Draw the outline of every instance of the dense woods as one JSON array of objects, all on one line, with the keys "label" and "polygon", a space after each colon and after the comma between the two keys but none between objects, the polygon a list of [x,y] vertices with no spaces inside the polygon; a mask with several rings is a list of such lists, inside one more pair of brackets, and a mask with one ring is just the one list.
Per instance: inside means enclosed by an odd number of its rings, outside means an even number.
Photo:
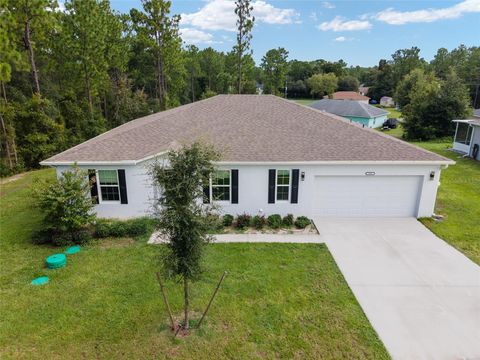
[{"label": "dense woods", "polygon": [[[342,60],[332,62],[324,60],[304,61],[289,59],[288,49],[280,48],[270,50],[263,55],[261,63],[255,64],[250,43],[255,20],[249,0],[236,0],[237,41],[230,52],[220,52],[210,47],[202,49],[184,43],[179,34],[179,15],[171,13],[169,0],[142,0],[142,7],[122,14],[112,10],[108,0],[67,0],[62,10],[54,0],[0,0],[0,85],[1,155],[0,172],[3,176],[19,170],[38,167],[42,159],[135,118],[222,93],[268,93],[295,98],[318,98],[338,90],[357,90],[360,84],[371,87],[367,96],[378,100],[381,96],[393,96],[409,118],[410,137],[444,136],[452,132],[446,117],[467,115],[471,106],[480,107],[480,47],[459,47],[451,51],[441,48],[430,63],[422,59],[419,48],[397,50],[389,59],[383,59],[374,67],[349,66]],[[439,112],[445,115],[443,120],[438,119]],[[434,132],[426,131],[426,127],[434,128]]]}]

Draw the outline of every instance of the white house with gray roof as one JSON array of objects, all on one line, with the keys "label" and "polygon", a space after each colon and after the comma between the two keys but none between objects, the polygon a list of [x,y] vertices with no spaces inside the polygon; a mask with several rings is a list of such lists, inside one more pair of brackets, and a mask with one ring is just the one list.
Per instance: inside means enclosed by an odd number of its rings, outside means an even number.
[{"label": "white house with gray roof", "polygon": [[372,106],[368,104],[353,100],[344,100],[322,99],[311,104],[310,106],[316,109],[343,117],[355,123],[362,125],[362,127],[375,128],[381,127],[388,117],[388,111]]},{"label": "white house with gray roof", "polygon": [[313,216],[372,217],[422,217],[432,215],[434,207],[441,170],[454,162],[438,155],[376,131],[349,123],[343,118],[270,95],[219,95],[214,97],[137,119],[129,122],[43,161],[41,165],[54,166],[59,174],[75,164],[87,170],[92,181],[91,195],[96,204],[96,212],[101,217],[125,218],[145,215],[150,212],[156,193],[148,172],[149,165],[156,159],[162,159],[170,149],[199,140],[208,141],[223,153],[223,159],[217,163],[218,169],[205,190],[207,201],[217,203],[223,212],[235,215],[243,213],[269,215],[274,213]]},{"label": "white house with gray roof", "polygon": [[453,150],[466,155],[473,158],[473,159],[480,160],[480,111],[479,113],[479,117],[473,116],[476,118],[461,120],[453,120],[456,124],[456,128],[453,145]]}]

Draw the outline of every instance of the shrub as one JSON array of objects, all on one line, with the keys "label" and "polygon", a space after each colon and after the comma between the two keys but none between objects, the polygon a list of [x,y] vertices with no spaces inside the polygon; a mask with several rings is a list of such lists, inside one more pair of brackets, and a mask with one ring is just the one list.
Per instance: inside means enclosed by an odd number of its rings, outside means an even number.
[{"label": "shrub", "polygon": [[148,233],[153,227],[153,219],[143,217],[123,221],[121,220],[100,219],[96,222],[95,227],[95,237],[99,238],[114,237],[136,237],[148,234]]},{"label": "shrub", "polygon": [[83,243],[89,239],[91,234],[88,228],[92,224],[96,217],[92,210],[94,205],[90,196],[87,196],[90,190],[90,185],[87,179],[87,172],[75,166],[66,171],[53,181],[43,182],[37,182],[34,186],[32,195],[36,201],[35,205],[41,210],[44,215],[43,222],[43,230],[35,234],[32,240],[36,243],[52,243],[58,245],[66,245],[70,243]]},{"label": "shrub", "polygon": [[214,231],[221,230],[223,227],[223,218],[222,218],[216,213],[209,213],[205,215],[205,220],[206,226],[208,231]]},{"label": "shrub", "polygon": [[227,227],[232,226],[232,225],[234,218],[231,214],[225,214],[222,219],[223,221],[223,226]]},{"label": "shrub", "polygon": [[305,227],[311,223],[310,219],[304,216],[299,216],[295,221],[295,226],[300,229],[304,229]]},{"label": "shrub", "polygon": [[267,221],[269,226],[273,229],[277,229],[281,227],[282,225],[282,219],[280,215],[278,214],[273,214],[269,216],[268,215]]},{"label": "shrub", "polygon": [[252,218],[252,226],[257,229],[261,229],[265,226],[267,221],[264,215],[257,215]]},{"label": "shrub", "polygon": [[241,229],[242,229],[249,226],[251,222],[251,216],[247,214],[243,213],[245,214],[238,215],[235,223],[235,227]]},{"label": "shrub", "polygon": [[287,227],[290,227],[294,225],[294,216],[291,214],[287,214],[282,220],[283,225]]}]

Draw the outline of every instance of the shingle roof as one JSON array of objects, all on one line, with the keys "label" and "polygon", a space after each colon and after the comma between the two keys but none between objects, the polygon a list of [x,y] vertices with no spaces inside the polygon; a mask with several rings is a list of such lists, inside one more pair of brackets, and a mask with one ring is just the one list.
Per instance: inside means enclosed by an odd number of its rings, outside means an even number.
[{"label": "shingle roof", "polygon": [[359,161],[417,161],[450,163],[448,159],[372,130],[364,129],[348,123],[342,118],[329,114],[270,95],[219,95],[208,99],[154,114],[131,121],[50,158],[42,163],[46,165],[73,162],[86,163],[127,161],[136,162],[168,150],[179,144],[190,143],[198,139],[210,142],[223,153],[223,162],[236,162]]},{"label": "shingle roof", "polygon": [[332,99],[339,100],[369,100],[370,98],[359,93],[354,91],[339,91],[332,94]]},{"label": "shingle roof", "polygon": [[310,106],[316,109],[340,116],[351,116],[367,118],[372,118],[385,115],[388,115],[388,111],[367,104],[352,100],[341,100],[323,99],[310,104]]}]

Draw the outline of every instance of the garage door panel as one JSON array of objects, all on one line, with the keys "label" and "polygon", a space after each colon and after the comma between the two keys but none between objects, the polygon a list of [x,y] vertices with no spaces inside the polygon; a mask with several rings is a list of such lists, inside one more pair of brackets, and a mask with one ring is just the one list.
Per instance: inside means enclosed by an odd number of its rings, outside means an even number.
[{"label": "garage door panel", "polygon": [[373,216],[416,216],[421,185],[422,177],[418,176],[318,176],[315,180],[315,193],[313,211],[314,215],[327,216],[343,216],[350,217]]}]

